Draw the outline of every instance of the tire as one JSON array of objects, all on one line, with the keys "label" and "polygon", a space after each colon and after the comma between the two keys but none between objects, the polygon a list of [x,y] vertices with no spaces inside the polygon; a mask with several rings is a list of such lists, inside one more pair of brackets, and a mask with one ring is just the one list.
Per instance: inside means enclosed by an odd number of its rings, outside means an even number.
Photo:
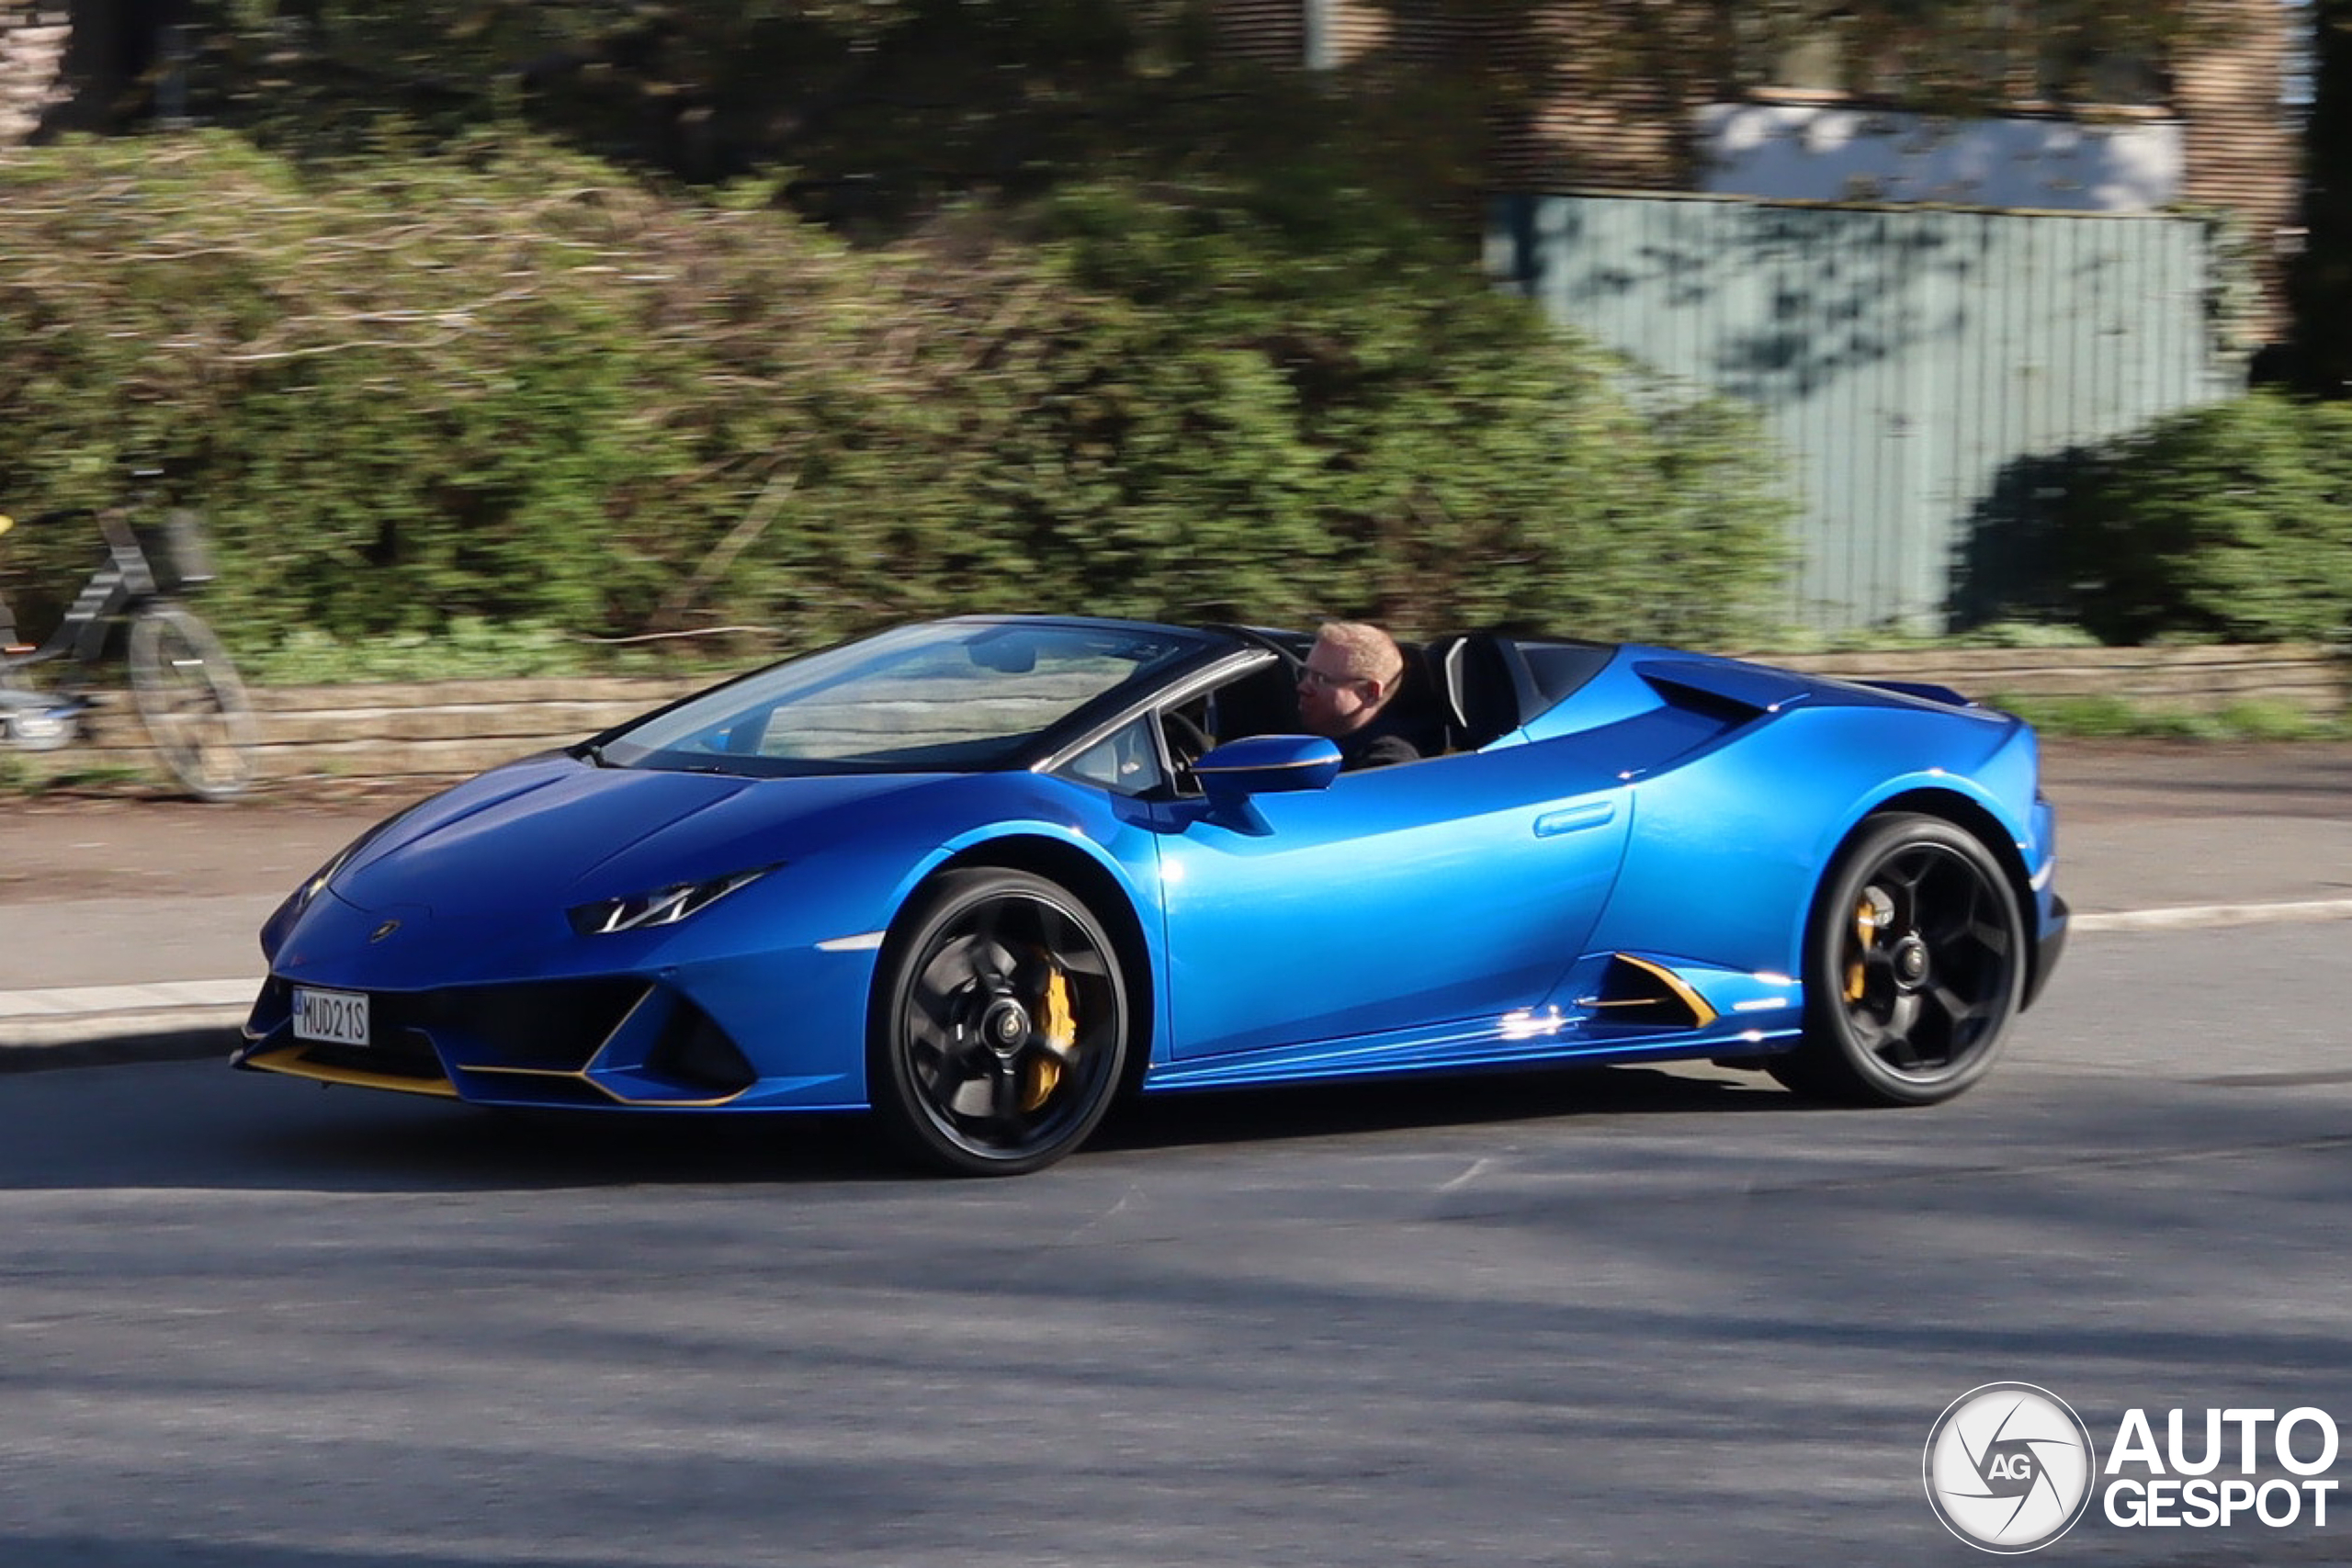
[{"label": "tire", "polygon": [[1122,1085],[1129,1045],[1128,988],[1112,942],[1100,921],[1075,895],[1042,877],[1009,869],[944,873],[910,905],[884,947],[869,1021],[867,1072],[871,1107],[882,1131],[900,1153],[931,1169],[967,1176],[1023,1175],[1049,1166],[1076,1149],[1097,1126]]},{"label": "tire", "polygon": [[255,728],[249,698],[219,639],[203,621],[175,604],[149,604],[133,612],[127,649],[134,702],[157,753],[184,788],[200,799],[218,802],[242,795],[253,779]]},{"label": "tire", "polygon": [[1991,1070],[2022,1000],[2028,943],[2017,894],[1993,855],[1976,837],[1939,817],[1892,813],[1868,819],[1835,862],[1816,898],[1805,941],[1805,1043],[1766,1066],[1775,1078],[1799,1092],[1860,1104],[1926,1106],[1961,1094]]}]

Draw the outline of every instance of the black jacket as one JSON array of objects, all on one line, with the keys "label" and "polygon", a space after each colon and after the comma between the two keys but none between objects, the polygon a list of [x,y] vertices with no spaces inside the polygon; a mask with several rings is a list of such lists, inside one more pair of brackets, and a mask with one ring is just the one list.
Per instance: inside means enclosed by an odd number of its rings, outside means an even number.
[{"label": "black jacket", "polygon": [[1385,709],[1367,724],[1337,741],[1340,752],[1342,772],[1412,761],[1420,759],[1422,752],[1394,721]]}]

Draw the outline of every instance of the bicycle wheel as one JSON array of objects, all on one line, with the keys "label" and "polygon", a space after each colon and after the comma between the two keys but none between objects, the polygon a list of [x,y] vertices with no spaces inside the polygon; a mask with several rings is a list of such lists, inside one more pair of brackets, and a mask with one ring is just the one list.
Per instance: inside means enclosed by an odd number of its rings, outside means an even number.
[{"label": "bicycle wheel", "polygon": [[149,604],[134,612],[130,630],[129,657],[134,702],[156,750],[187,791],[204,800],[223,800],[243,793],[253,777],[255,727],[248,695],[215,634],[198,617],[175,604]]}]

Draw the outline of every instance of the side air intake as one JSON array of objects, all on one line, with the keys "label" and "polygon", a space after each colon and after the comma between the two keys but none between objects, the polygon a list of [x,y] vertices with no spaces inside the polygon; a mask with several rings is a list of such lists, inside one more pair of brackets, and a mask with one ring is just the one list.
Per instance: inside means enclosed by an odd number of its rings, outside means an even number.
[{"label": "side air intake", "polygon": [[1713,1021],[1717,1014],[1692,987],[1668,969],[1650,961],[1622,953],[1611,956],[1596,995],[1583,1000],[1597,1012],[1597,1021],[1615,1025],[1635,1025],[1672,1029],[1699,1029]]}]

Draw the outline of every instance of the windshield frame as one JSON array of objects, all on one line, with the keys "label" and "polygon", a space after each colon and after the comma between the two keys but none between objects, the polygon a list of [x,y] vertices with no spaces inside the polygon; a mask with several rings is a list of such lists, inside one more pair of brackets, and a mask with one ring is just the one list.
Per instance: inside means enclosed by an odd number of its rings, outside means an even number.
[{"label": "windshield frame", "polygon": [[[1236,642],[1218,631],[1162,623],[1080,616],[984,615],[906,624],[763,665],[618,724],[567,750],[599,766],[649,772],[698,772],[749,778],[970,773],[1033,769],[1065,751],[1073,739],[1099,727],[1107,715],[1148,703],[1158,692],[1231,653]],[[764,707],[772,712],[849,680],[899,643],[909,651],[973,643],[996,629],[1112,638],[1148,637],[1169,644],[1166,651],[1139,662],[1132,672],[1077,702],[1037,728],[943,744],[933,757],[907,746],[891,757],[778,757],[753,750],[710,750],[631,739],[650,730],[658,737],[697,706],[709,708],[695,732],[715,733]],[[771,700],[744,690],[779,683],[785,689]]]}]

